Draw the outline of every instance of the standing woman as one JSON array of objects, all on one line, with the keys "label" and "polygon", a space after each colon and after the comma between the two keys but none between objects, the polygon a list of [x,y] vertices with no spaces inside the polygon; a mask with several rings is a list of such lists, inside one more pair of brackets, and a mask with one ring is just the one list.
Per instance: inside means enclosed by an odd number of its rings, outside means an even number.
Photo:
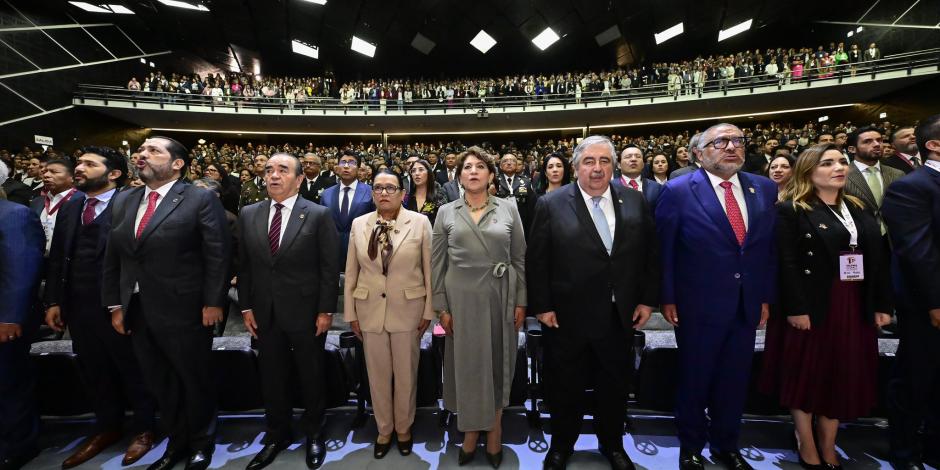
[{"label": "standing woman", "polygon": [[659,152],[655,152],[648,168],[648,178],[653,180],[662,185],[664,185],[668,179],[670,174],[673,169],[668,158],[665,153]]},{"label": "standing woman", "polygon": [[572,170],[566,158],[560,153],[553,153],[545,158],[539,171],[538,183],[536,188],[536,194],[540,196],[557,189],[571,182],[571,178]]},{"label": "standing woman", "polygon": [[[835,447],[839,422],[867,415],[876,403],[877,346],[877,327],[888,325],[893,307],[890,296],[891,282],[879,225],[871,211],[858,199],[843,193],[849,161],[833,143],[813,146],[801,154],[778,209],[779,284],[781,313],[768,328],[765,361],[761,385],[765,392],[778,394],[782,405],[790,409],[794,421],[801,467],[814,469],[841,468]],[[839,263],[854,263],[858,270],[841,269]],[[814,442],[813,421],[815,416],[816,438]]]},{"label": "standing woman", "polygon": [[792,176],[795,165],[795,159],[786,154],[780,154],[773,158],[770,162],[767,168],[767,175],[773,182],[777,184],[779,199],[782,200],[786,186]]},{"label": "standing woman", "polygon": [[439,208],[447,202],[446,196],[442,188],[432,175],[430,162],[421,158],[413,163],[409,172],[411,179],[411,185],[404,207],[409,210],[417,212],[426,216],[432,225],[434,224]]},{"label": "standing woman", "polygon": [[510,202],[491,196],[487,190],[495,175],[495,164],[481,148],[473,146],[461,154],[457,163],[459,182],[465,190],[464,197],[440,207],[432,238],[432,272],[434,309],[439,312],[440,323],[449,337],[445,349],[444,394],[445,407],[457,414],[458,429],[464,433],[464,441],[459,453],[458,463],[463,466],[473,460],[480,431],[487,431],[486,447],[487,459],[495,469],[502,461],[501,438],[502,409],[508,406],[517,348],[517,333],[523,322],[527,303],[524,267],[525,241],[521,219],[516,206]]},{"label": "standing woman", "polygon": [[376,211],[358,217],[352,222],[347,255],[344,294],[344,316],[354,333],[363,341],[371,395],[378,431],[373,457],[380,460],[389,452],[393,430],[397,434],[397,447],[402,456],[410,455],[413,443],[411,428],[414,421],[420,339],[433,317],[431,302],[431,226],[427,218],[402,208],[403,191],[401,177],[388,170],[381,170],[375,177],[372,189]]}]

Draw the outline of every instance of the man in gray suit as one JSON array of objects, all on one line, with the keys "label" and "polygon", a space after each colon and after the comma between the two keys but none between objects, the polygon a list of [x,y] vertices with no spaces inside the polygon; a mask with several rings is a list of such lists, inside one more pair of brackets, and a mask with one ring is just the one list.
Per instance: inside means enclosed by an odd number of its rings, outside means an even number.
[{"label": "man in gray suit", "polygon": [[881,129],[869,126],[860,128],[849,134],[847,142],[847,150],[853,160],[853,164],[849,166],[845,188],[845,193],[860,198],[866,206],[872,209],[881,225],[882,236],[886,234],[886,227],[880,212],[883,196],[890,184],[904,176],[903,172],[894,168],[884,165],[880,162],[883,152],[883,137]]},{"label": "man in gray suit", "polygon": [[112,325],[118,333],[129,334],[146,383],[157,400],[161,418],[170,436],[166,453],[147,470],[168,470],[188,456],[186,470],[204,470],[209,466],[214,446],[216,400],[215,385],[210,366],[213,326],[222,320],[222,309],[227,297],[230,236],[223,206],[214,193],[193,186],[180,179],[189,163],[189,152],[181,143],[167,137],[151,137],[140,146],[137,167],[145,185],[118,193],[112,203],[112,223],[103,267],[102,300],[110,312]]},{"label": "man in gray suit", "polygon": [[297,196],[303,179],[301,164],[297,157],[286,153],[276,153],[266,162],[264,179],[270,199],[243,208],[239,220],[239,296],[245,327],[257,340],[267,424],[263,448],[248,465],[248,470],[258,470],[272,463],[279,452],[291,444],[290,429],[293,391],[299,385],[290,383],[292,367],[295,363],[305,410],[302,421],[306,438],[306,464],[310,469],[320,468],[325,458],[326,450],[321,433],[325,404],[325,340],[337,305],[339,270],[338,260],[339,238],[330,209]]}]

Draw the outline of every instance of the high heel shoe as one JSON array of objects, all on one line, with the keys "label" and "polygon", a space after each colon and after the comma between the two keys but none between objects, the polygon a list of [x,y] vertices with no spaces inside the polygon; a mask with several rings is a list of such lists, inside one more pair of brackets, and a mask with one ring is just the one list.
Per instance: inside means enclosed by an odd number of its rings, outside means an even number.
[{"label": "high heel shoe", "polygon": [[501,464],[503,455],[502,449],[496,453],[492,454],[486,451],[486,456],[487,460],[494,469],[498,469]]},{"label": "high heel shoe", "polygon": [[377,438],[374,444],[374,459],[381,459],[385,457],[389,451],[391,447],[391,440],[385,443],[379,443]]},{"label": "high heel shoe", "polygon": [[468,453],[464,451],[460,446],[458,456],[458,465],[463,466],[473,461],[474,457],[475,457],[476,449],[475,449]]},{"label": "high heel shoe", "polygon": [[412,451],[413,443],[413,437],[412,437],[405,441],[397,440],[397,445],[399,453],[403,456],[407,456],[411,455]]},{"label": "high heel shoe", "polygon": [[804,461],[800,455],[799,460],[799,464],[801,468],[808,470],[827,470],[824,464],[810,464]]}]

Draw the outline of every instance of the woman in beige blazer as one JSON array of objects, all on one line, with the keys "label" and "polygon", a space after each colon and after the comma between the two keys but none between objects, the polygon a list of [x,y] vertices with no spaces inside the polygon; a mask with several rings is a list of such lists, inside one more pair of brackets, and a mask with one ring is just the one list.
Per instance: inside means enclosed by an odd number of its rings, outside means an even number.
[{"label": "woman in beige blazer", "polygon": [[374,413],[379,433],[375,443],[374,457],[382,459],[390,449],[393,430],[397,432],[398,448],[401,455],[410,455],[413,443],[411,428],[414,420],[420,339],[434,315],[431,302],[431,270],[430,266],[431,226],[427,217],[402,208],[403,191],[401,177],[388,170],[381,170],[375,177],[372,190],[376,211],[356,218],[351,227],[347,257],[344,296],[344,315],[351,328],[363,341]]}]

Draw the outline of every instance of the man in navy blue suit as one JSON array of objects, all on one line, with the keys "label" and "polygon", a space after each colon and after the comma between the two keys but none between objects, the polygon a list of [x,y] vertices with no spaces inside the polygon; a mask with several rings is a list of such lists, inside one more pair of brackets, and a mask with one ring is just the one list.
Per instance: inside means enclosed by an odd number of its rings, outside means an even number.
[{"label": "man in navy blue suit", "polygon": [[[38,283],[44,248],[44,234],[38,218],[28,207],[0,199],[0,378],[0,469],[19,469],[37,455],[36,441],[39,423],[35,400],[36,390],[35,377],[29,357],[30,339],[37,326],[37,318],[29,318]],[[5,165],[0,162],[0,184],[6,179],[7,171]]]},{"label": "man in navy blue suit", "polygon": [[[891,437],[891,455],[895,468],[922,469],[924,459],[936,467],[940,464],[940,424],[936,418],[940,405],[940,302],[938,283],[940,277],[940,113],[925,119],[915,131],[920,156],[924,159],[924,165],[890,185],[885,195],[881,209],[895,253],[893,268],[900,338],[896,361],[897,367],[896,376],[889,386]],[[927,419],[928,425],[921,444],[918,431],[928,412],[934,414],[934,420]]]},{"label": "man in navy blue suit", "polygon": [[676,414],[681,445],[680,469],[703,469],[704,461],[700,451],[708,444],[713,457],[733,469],[751,469],[738,450],[740,422],[747,393],[756,329],[765,324],[775,289],[775,235],[777,188],[768,178],[742,172],[746,142],[741,129],[729,124],[719,124],[707,129],[699,143],[703,168],[693,173],[668,182],[659,197],[656,213],[656,223],[661,245],[663,278],[661,298],[663,316],[675,326],[680,359],[679,386]]},{"label": "man in navy blue suit", "polygon": [[337,230],[340,237],[339,256],[340,266],[344,268],[352,221],[357,217],[375,210],[371,192],[371,186],[357,181],[359,164],[361,159],[359,155],[351,151],[345,151],[336,164],[335,168],[340,179],[339,184],[327,188],[322,194],[320,204],[326,206],[331,210]]},{"label": "man in navy blue suit", "polygon": [[651,211],[655,211],[656,204],[663,186],[652,179],[644,178],[642,174],[645,165],[642,150],[633,144],[629,144],[622,150],[619,161],[619,166],[622,174],[612,180],[612,184],[619,187],[639,191],[643,194],[649,206]]}]

